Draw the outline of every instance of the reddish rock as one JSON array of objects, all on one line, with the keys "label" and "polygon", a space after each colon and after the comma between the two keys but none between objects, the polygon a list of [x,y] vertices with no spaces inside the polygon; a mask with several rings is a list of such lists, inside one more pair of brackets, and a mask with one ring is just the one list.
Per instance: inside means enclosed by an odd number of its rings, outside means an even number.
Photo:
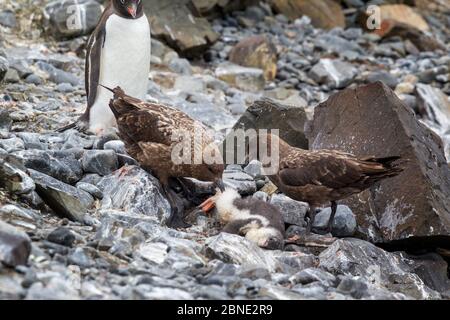
[{"label": "reddish rock", "polygon": [[274,80],[277,72],[277,53],[275,45],[264,36],[260,35],[249,37],[239,42],[231,51],[229,56],[229,60],[234,63],[242,66],[258,68],[264,70],[264,78],[268,81]]},{"label": "reddish rock", "polygon": [[304,15],[309,16],[313,25],[316,27],[326,29],[331,29],[337,27],[345,28],[345,17],[342,8],[338,2],[330,0],[273,0],[272,3],[275,10],[283,14],[292,20],[299,18]]},{"label": "reddish rock", "polygon": [[382,21],[387,20],[393,20],[400,23],[406,24],[422,31],[428,31],[429,27],[427,23],[420,14],[415,11],[412,7],[402,4],[389,4],[385,5],[379,6],[381,19]]},{"label": "reddish rock", "polygon": [[359,156],[372,155],[381,157],[397,155],[409,160],[403,173],[396,177],[385,180],[370,189],[341,202],[348,204],[357,217],[359,236],[372,241],[385,242],[417,236],[448,236],[450,232],[450,170],[446,162],[441,139],[424,125],[418,122],[413,112],[397,97],[393,91],[379,81],[368,85],[342,91],[332,96],[325,102],[316,107],[314,118],[308,130],[310,149],[336,149],[353,153]]},{"label": "reddish rock", "polygon": [[420,30],[410,25],[393,20],[387,19],[388,20],[383,20],[380,26],[380,29],[375,30],[374,33],[378,34],[379,36],[387,38],[390,37],[398,36],[405,40],[409,40],[415,47],[421,51],[434,51],[439,49],[443,50],[446,48],[434,38],[425,34]]}]

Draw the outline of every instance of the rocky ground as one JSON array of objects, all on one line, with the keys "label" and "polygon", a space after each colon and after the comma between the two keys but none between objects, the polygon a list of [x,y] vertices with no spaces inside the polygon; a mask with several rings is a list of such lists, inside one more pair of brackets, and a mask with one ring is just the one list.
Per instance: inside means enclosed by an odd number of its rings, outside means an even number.
[{"label": "rocky ground", "polygon": [[[177,107],[214,129],[220,143],[231,127],[278,128],[290,144],[305,148],[337,148],[361,154],[401,155],[410,159],[412,166],[402,175],[340,205],[332,234],[305,236],[305,215],[309,206],[277,193],[256,163],[228,166],[224,174],[225,183],[238,189],[242,195],[262,198],[281,208],[286,224],[288,241],[284,251],[266,251],[236,235],[222,233],[214,220],[193,210],[187,213],[192,227],[179,231],[164,226],[171,210],[156,179],[136,165],[114,132],[98,138],[72,130],[58,134],[54,130],[75,120],[85,109],[84,74],[84,44],[102,8],[95,1],[78,1],[89,10],[81,31],[66,30],[57,3],[40,0],[5,0],[0,7],[0,287],[0,299],[449,299],[450,295],[448,272],[450,221],[450,173],[445,154],[450,160],[450,43],[449,1],[416,1],[416,7],[397,8],[384,28],[375,35],[360,28],[359,17],[365,1],[316,1],[326,8],[315,13],[299,0],[297,10],[284,10],[284,1],[263,2],[238,8],[223,6],[215,1],[194,1],[205,18],[191,17],[195,23],[170,40],[158,24],[171,22],[152,0],[145,0],[153,31],[149,97]],[[209,184],[192,181],[192,189],[203,197],[211,192]],[[330,208],[319,212],[315,227],[325,226]],[[176,5],[181,13],[189,9],[179,0]]]}]

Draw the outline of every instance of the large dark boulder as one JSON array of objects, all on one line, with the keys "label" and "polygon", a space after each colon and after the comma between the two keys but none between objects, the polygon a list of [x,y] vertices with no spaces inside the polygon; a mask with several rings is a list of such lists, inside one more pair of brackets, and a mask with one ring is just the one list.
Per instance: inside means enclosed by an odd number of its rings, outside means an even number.
[{"label": "large dark boulder", "polygon": [[225,151],[227,140],[231,140],[230,139],[232,133],[239,129],[245,130],[252,129],[267,129],[269,133],[271,129],[279,129],[279,133],[280,137],[293,146],[305,149],[308,149],[308,141],[304,133],[304,127],[307,120],[307,116],[305,111],[302,107],[283,105],[268,98],[264,98],[253,103],[240,118],[233,127],[231,132],[226,138],[224,142],[224,149]]},{"label": "large dark boulder", "polygon": [[[319,255],[320,263],[320,267],[333,274],[338,275],[340,274],[360,277],[377,287],[384,287],[394,292],[400,292],[409,297],[420,299],[435,299],[440,297],[440,294],[426,285],[431,282],[427,277],[427,283],[417,274],[417,269],[421,267],[402,253],[393,253],[385,251],[370,243],[359,239],[348,238],[336,241]],[[422,263],[422,266],[426,271],[421,273],[421,276],[434,269]]]},{"label": "large dark boulder", "polygon": [[311,149],[336,149],[353,153],[359,156],[374,155],[379,157],[388,156],[399,156],[409,160],[405,165],[405,170],[397,177],[386,179],[369,189],[342,202],[347,203],[356,215],[360,236],[373,241],[385,242],[419,236],[448,236],[450,232],[450,171],[444,155],[441,139],[429,129],[418,121],[413,112],[397,97],[393,91],[379,81],[368,85],[342,91],[332,96],[325,102],[316,107],[314,118],[309,127],[308,134]]}]

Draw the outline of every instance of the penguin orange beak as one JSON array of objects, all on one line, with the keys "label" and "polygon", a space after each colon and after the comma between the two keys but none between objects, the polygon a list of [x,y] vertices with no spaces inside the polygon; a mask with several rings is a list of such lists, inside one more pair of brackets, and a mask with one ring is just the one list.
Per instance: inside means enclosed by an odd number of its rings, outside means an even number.
[{"label": "penguin orange beak", "polygon": [[127,10],[130,15],[134,18],[136,18],[137,8],[137,7],[136,3],[131,3],[128,7],[127,5]]},{"label": "penguin orange beak", "polygon": [[206,200],[201,204],[199,206],[204,213],[206,214],[210,211],[215,207],[215,196],[211,197]]}]

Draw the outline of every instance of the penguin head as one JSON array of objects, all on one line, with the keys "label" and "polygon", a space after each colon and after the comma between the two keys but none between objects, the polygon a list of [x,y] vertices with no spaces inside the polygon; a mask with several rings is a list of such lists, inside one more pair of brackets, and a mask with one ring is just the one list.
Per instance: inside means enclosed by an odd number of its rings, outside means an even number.
[{"label": "penguin head", "polygon": [[140,17],[142,12],[142,0],[112,0],[114,6],[117,11],[123,16],[128,18],[133,19]]}]

